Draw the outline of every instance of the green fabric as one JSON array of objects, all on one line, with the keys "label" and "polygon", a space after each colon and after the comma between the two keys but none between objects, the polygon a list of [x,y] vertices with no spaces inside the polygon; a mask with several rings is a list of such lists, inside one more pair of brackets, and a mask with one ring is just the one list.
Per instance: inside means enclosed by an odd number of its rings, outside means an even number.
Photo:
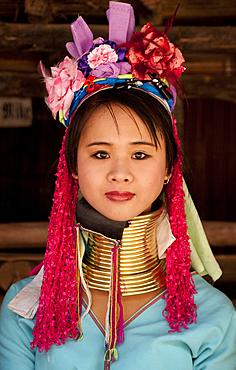
[{"label": "green fabric", "polygon": [[222,271],[212,252],[209,244],[199,216],[187,187],[185,181],[183,181],[183,188],[185,195],[186,202],[185,203],[185,209],[188,228],[188,234],[190,237],[191,256],[192,264],[193,269],[199,273],[199,275],[203,276],[209,274],[214,282],[222,276]]}]

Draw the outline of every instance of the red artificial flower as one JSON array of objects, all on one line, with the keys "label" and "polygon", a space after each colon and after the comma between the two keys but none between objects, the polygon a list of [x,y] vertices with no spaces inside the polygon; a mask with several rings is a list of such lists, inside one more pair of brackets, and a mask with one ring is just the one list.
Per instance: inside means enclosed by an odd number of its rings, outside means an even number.
[{"label": "red artificial flower", "polygon": [[185,60],[180,50],[171,43],[165,33],[163,33],[154,28],[151,23],[147,23],[140,31],[133,34],[130,41],[125,46],[128,48],[126,56],[132,66],[132,74],[140,80],[150,79],[147,72],[156,73],[163,78],[168,76],[173,70],[180,68]]}]

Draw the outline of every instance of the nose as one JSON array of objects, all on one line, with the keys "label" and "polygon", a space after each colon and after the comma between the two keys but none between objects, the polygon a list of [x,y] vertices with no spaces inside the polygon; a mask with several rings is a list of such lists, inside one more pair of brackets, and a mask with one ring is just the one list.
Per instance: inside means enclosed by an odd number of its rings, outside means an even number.
[{"label": "nose", "polygon": [[107,176],[109,182],[114,182],[121,183],[126,182],[124,183],[132,182],[133,180],[133,174],[126,161],[124,160],[117,160],[119,161],[114,161],[112,164],[112,166],[109,171]]}]

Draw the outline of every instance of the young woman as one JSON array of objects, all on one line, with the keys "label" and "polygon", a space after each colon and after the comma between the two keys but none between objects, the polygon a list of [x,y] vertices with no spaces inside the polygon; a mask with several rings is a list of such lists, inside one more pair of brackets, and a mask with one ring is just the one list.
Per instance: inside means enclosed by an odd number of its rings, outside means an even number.
[{"label": "young woman", "polygon": [[[166,35],[156,30],[149,24],[132,36],[134,24],[133,10],[129,4],[111,2],[108,16],[110,23],[109,42],[100,38],[92,41],[91,32],[80,17],[72,27],[75,42],[67,46],[75,59],[66,58],[58,67],[52,68],[52,76],[48,76],[41,65],[49,95],[47,102],[55,118],[58,111],[63,122],[67,127],[60,154],[54,200],[50,222],[44,265],[36,276],[14,284],[6,295],[1,313],[0,347],[1,369],[110,369],[217,369],[223,367],[229,370],[236,368],[236,315],[231,301],[199,276],[205,268],[215,280],[219,270],[203,239],[201,228],[198,234],[203,247],[192,248],[192,263],[189,237],[187,231],[182,173],[182,160],[175,120],[171,113],[175,99],[175,84],[183,70],[183,58],[181,52],[171,44]],[[199,227],[198,219],[191,202],[191,198],[187,197],[188,224]],[[196,232],[190,225],[189,234],[196,240]]]}]

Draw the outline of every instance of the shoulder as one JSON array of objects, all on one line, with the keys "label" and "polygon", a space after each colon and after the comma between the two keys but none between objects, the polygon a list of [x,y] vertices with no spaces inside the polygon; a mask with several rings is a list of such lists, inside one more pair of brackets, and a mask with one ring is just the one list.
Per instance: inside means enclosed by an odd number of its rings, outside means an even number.
[{"label": "shoulder", "polygon": [[3,302],[3,310],[5,306],[6,307],[23,317],[27,319],[33,319],[37,310],[43,276],[43,266],[38,274],[34,276],[24,279],[12,285],[7,293]]},{"label": "shoulder", "polygon": [[13,284],[7,292],[3,301],[0,313],[0,353],[1,363],[0,368],[5,369],[34,370],[34,364],[35,350],[30,350],[30,344],[34,338],[32,333],[34,325],[34,320],[28,320],[7,307],[8,304],[16,297],[19,292],[33,280],[33,277],[30,277]]},{"label": "shoulder", "polygon": [[195,302],[197,306],[197,325],[191,324],[190,340],[194,361],[195,369],[206,369],[213,370],[221,368],[224,368],[228,370],[235,370],[236,352],[236,312],[234,306],[227,296],[217,289],[212,286],[199,275],[194,275],[195,288],[197,292],[195,296]]},{"label": "shoulder", "polygon": [[[11,286],[5,296],[1,307],[0,314],[0,342],[2,341],[2,337],[6,337],[8,333],[12,331],[14,327],[14,332],[22,330],[22,327],[30,326],[30,330],[33,325],[35,320],[28,320],[22,316],[20,312],[19,314],[14,308],[16,306],[15,303],[12,306],[12,302],[19,299],[17,299],[18,295],[22,290],[24,288],[32,281],[34,277],[30,277],[19,281]],[[20,302],[19,310],[22,310],[22,302]],[[23,303],[24,306],[24,300]]]},{"label": "shoulder", "polygon": [[236,314],[235,309],[230,299],[222,292],[215,288],[204,279],[198,275],[194,275],[193,277],[195,284],[196,293],[195,298],[195,302],[197,306],[198,320],[221,327],[226,329],[226,328],[230,323],[232,319],[236,322]]},{"label": "shoulder", "polygon": [[10,315],[10,312],[18,314],[23,317],[27,319],[33,319],[37,310],[38,304],[38,299],[40,294],[40,290],[35,283],[36,277],[30,277],[17,282],[12,285],[6,294],[3,301],[1,309],[1,314],[0,318],[5,315]]},{"label": "shoulder", "polygon": [[7,305],[16,295],[17,294],[27,285],[34,279],[34,276],[30,276],[30,277],[23,279],[11,285],[11,286],[5,295],[2,305],[3,307]]},{"label": "shoulder", "polygon": [[195,284],[196,292],[196,300],[199,300],[200,302],[204,301],[206,304],[207,300],[210,304],[213,300],[218,302],[219,304],[222,303],[231,309],[235,310],[234,309],[233,305],[230,299],[223,293],[217,289],[203,278],[197,274],[193,275],[193,277]]}]

